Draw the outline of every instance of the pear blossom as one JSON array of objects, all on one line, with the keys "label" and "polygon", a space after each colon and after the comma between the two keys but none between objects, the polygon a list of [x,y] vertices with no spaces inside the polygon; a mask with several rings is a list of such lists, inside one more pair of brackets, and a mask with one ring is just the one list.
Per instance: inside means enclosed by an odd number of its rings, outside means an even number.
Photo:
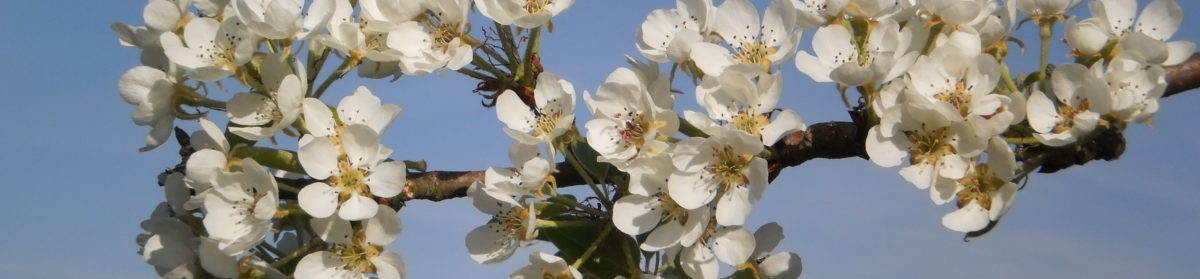
[{"label": "pear blossom", "polygon": [[353,221],[366,219],[375,215],[377,204],[373,197],[394,197],[403,191],[406,172],[405,163],[398,161],[385,161],[392,151],[380,144],[380,134],[401,110],[394,105],[380,105],[379,99],[361,86],[354,94],[342,99],[337,108],[340,125],[333,121],[332,111],[317,99],[309,98],[304,100],[305,123],[310,134],[300,137],[298,157],[302,166],[311,177],[320,181],[302,188],[298,196],[300,207],[315,218],[325,218],[336,212],[340,218]]},{"label": "pear blossom", "polygon": [[877,20],[887,17],[899,11],[898,9],[897,1],[893,0],[850,0],[848,5],[842,10],[844,14],[853,18],[863,18]]},{"label": "pear blossom", "polygon": [[[369,62],[384,62],[393,63],[400,60],[402,55],[399,51],[391,48],[387,45],[389,33],[369,27],[367,16],[372,14],[368,8],[358,19],[354,19],[354,7],[346,0],[333,0],[334,4],[330,19],[327,26],[328,34],[313,35],[313,39],[341,52],[352,62],[349,66],[354,66],[361,61],[365,65]],[[364,69],[359,68],[360,76]],[[369,6],[365,1],[363,7]]]},{"label": "pear blossom", "polygon": [[132,116],[133,122],[140,126],[150,126],[151,130],[145,138],[145,145],[138,151],[150,151],[167,141],[173,130],[175,117],[173,99],[178,86],[174,76],[158,69],[147,66],[137,66],[123,73],[117,84],[119,95],[129,104],[135,106]]},{"label": "pear blossom", "polygon": [[745,0],[728,0],[717,8],[714,30],[733,48],[733,52],[716,44],[705,42],[696,43],[692,45],[691,59],[707,75],[719,76],[729,65],[740,64],[758,65],[764,71],[769,71],[792,57],[801,37],[800,30],[795,29],[795,12],[788,0],[773,0],[764,11],[760,25],[758,12],[753,4]]},{"label": "pear blossom", "polygon": [[1130,122],[1147,122],[1157,111],[1159,107],[1158,102],[1166,90],[1165,71],[1161,66],[1144,64],[1133,59],[1129,59],[1119,53],[1115,59],[1108,65],[1104,79],[1109,84],[1112,101],[1112,114],[1119,120]]},{"label": "pear blossom", "polygon": [[471,258],[478,263],[484,264],[500,262],[506,260],[515,252],[516,248],[527,242],[535,240],[536,234],[536,209],[530,204],[521,204],[506,190],[477,182],[470,186],[467,194],[472,200],[476,208],[492,217],[488,222],[470,231],[466,237],[466,246]]},{"label": "pear blossom", "polygon": [[880,21],[866,39],[865,53],[860,53],[853,42],[853,33],[843,25],[833,24],[819,28],[813,35],[813,48],[815,55],[802,50],[796,55],[796,68],[817,82],[835,82],[847,86],[858,86],[871,81],[886,82],[902,75],[917,58],[919,53],[908,49],[912,41],[912,28],[901,29],[896,22],[889,19]]},{"label": "pear blossom", "polygon": [[1081,0],[1012,0],[1017,9],[1035,18],[1035,19],[1046,17],[1059,17],[1082,2]]},{"label": "pear blossom", "polygon": [[1027,119],[1035,132],[1034,137],[1041,143],[1052,146],[1062,146],[1073,143],[1095,130],[1101,121],[1101,117],[1112,109],[1108,85],[1083,65],[1069,63],[1057,67],[1050,80],[1053,93],[1043,93],[1034,86],[1027,105]]},{"label": "pear blossom", "polygon": [[569,265],[566,261],[559,257],[541,251],[530,254],[530,260],[531,264],[520,268],[509,276],[510,279],[539,279],[546,278],[569,279],[581,279],[585,277],[575,268]]},{"label": "pear blossom", "polygon": [[676,9],[658,9],[651,12],[637,31],[636,47],[644,56],[653,61],[662,63],[669,62],[685,62],[689,59],[692,45],[705,40],[713,31],[716,10],[711,0],[676,0]]},{"label": "pear blossom", "polygon": [[232,165],[229,161],[237,161],[229,153],[231,148],[222,131],[216,124],[205,118],[198,119],[201,129],[191,134],[191,145],[196,151],[189,156],[185,166],[184,185],[195,193],[181,205],[183,210],[193,210],[201,208],[204,203],[204,198],[209,194],[211,189],[221,184],[221,177],[228,174]]},{"label": "pear blossom", "polygon": [[307,86],[305,80],[307,75],[301,66],[295,72],[289,67],[285,57],[278,54],[270,54],[262,60],[261,72],[262,81],[267,92],[249,92],[236,94],[228,103],[227,116],[231,122],[241,126],[232,126],[228,129],[236,135],[251,140],[261,140],[269,138],[285,128],[289,127],[301,114],[302,103]]},{"label": "pear blossom", "polygon": [[248,158],[241,161],[241,171],[219,175],[211,194],[204,198],[204,208],[206,212],[203,222],[210,238],[217,241],[219,249],[227,255],[234,255],[245,251],[260,243],[272,228],[272,222],[279,202],[278,189],[275,178],[253,159]]},{"label": "pear blossom", "polygon": [[952,122],[934,108],[934,105],[925,98],[908,94],[904,102],[886,111],[880,116],[881,124],[873,127],[868,131],[865,147],[871,161],[882,167],[899,166],[905,157],[909,157],[910,165],[900,169],[900,175],[919,189],[930,189],[930,196],[935,204],[943,204],[949,201],[957,191],[954,181],[963,178],[969,167],[968,159],[978,155],[985,148],[985,141],[978,135],[977,131],[964,122]]},{"label": "pear blossom", "polygon": [[164,278],[194,278],[195,274],[199,273],[199,267],[196,263],[197,255],[196,250],[199,244],[199,239],[186,224],[171,215],[171,210],[166,203],[160,203],[155,209],[147,220],[142,221],[140,225],[145,232],[138,235],[136,240],[140,247],[138,252],[148,264],[154,267],[156,272]]},{"label": "pear blossom", "polygon": [[712,216],[712,208],[704,206],[693,209],[686,209],[680,206],[668,192],[666,175],[674,169],[669,159],[664,156],[659,156],[654,169],[640,172],[641,178],[631,178],[630,187],[631,194],[623,196],[613,204],[613,224],[619,230],[632,236],[648,234],[639,248],[646,251],[659,251],[670,248],[690,246],[698,240]]},{"label": "pear blossom", "polygon": [[[397,237],[400,231],[400,226],[393,211],[388,207],[381,206],[378,213],[368,222],[363,223],[364,229],[351,231],[348,222],[344,224],[341,234],[334,234],[339,238],[333,240],[330,249],[308,254],[301,259],[296,266],[294,274],[297,279],[342,278],[369,278],[365,275],[372,272],[379,278],[405,278],[406,270],[403,257],[386,247]],[[339,219],[335,216],[329,219]]]},{"label": "pear blossom", "polygon": [[595,107],[593,118],[585,124],[588,130],[586,135],[589,145],[599,153],[605,161],[614,162],[619,169],[626,163],[640,157],[659,155],[668,148],[667,142],[659,137],[672,135],[678,128],[678,118],[672,110],[656,106],[648,90],[635,72],[627,68],[618,68],[611,73],[606,80],[597,90],[596,96],[590,104]]},{"label": "pear blossom", "polygon": [[759,140],[744,132],[725,127],[718,127],[711,132],[708,138],[691,137],[678,143],[672,157],[677,170],[670,175],[668,183],[668,191],[679,205],[686,209],[696,209],[715,201],[715,216],[718,224],[730,226],[742,225],[755,204],[761,199],[767,185],[767,161],[755,156],[764,148]]},{"label": "pear blossom", "polygon": [[[743,65],[729,68],[718,77],[706,76],[696,90],[696,100],[707,112],[707,116],[721,123],[760,138],[763,145],[772,145],[782,137],[792,132],[804,130],[806,126],[798,114],[789,109],[776,110],[776,105],[782,92],[782,78],[779,72],[768,74],[757,71]],[[694,126],[706,131],[716,123],[710,124],[708,118],[700,117],[686,118]],[[685,111],[685,118],[689,115]]]},{"label": "pear blossom", "polygon": [[972,26],[992,16],[994,10],[997,6],[994,1],[984,0],[924,0],[919,3],[921,8],[931,16],[945,23],[955,26]]},{"label": "pear blossom", "polygon": [[1012,124],[1012,113],[1004,109],[1010,101],[1009,97],[993,93],[1000,79],[1000,66],[993,56],[981,54],[980,41],[977,35],[961,31],[956,31],[947,36],[944,44],[936,48],[927,56],[921,56],[909,70],[909,89],[932,102],[937,110],[947,119],[957,122],[967,121],[987,135],[994,135],[1003,132]]},{"label": "pear blossom", "polygon": [[159,38],[163,33],[172,32],[181,27],[193,17],[189,10],[190,1],[170,0],[152,0],[147,2],[143,10],[144,26],[136,26],[119,22],[115,22],[110,25],[110,29],[114,31],[120,44],[127,47],[135,47],[142,50],[141,59],[142,64],[161,69],[168,69],[170,64],[163,51]]},{"label": "pear blossom", "polygon": [[514,24],[522,28],[530,29],[537,28],[550,23],[552,17],[556,16],[572,6],[575,0],[476,0],[476,6],[483,15],[502,25],[510,25]]},{"label": "pear blossom", "polygon": [[235,14],[247,25],[248,29],[258,35],[267,39],[283,39],[296,38],[305,39],[312,33],[320,32],[329,21],[334,8],[334,0],[313,0],[306,13],[304,9],[304,0],[236,0],[232,6]]},{"label": "pear blossom", "polygon": [[549,143],[573,126],[575,105],[575,89],[571,83],[552,73],[544,72],[537,76],[537,84],[533,94],[533,109],[528,105],[513,90],[506,90],[496,99],[496,111],[498,119],[505,124],[504,132],[518,141],[526,144]]},{"label": "pear blossom", "polygon": [[[1175,0],[1157,0],[1150,3],[1142,10],[1135,21],[1134,14],[1137,10],[1137,1],[1131,0],[1105,0],[1092,2],[1089,6],[1094,17],[1083,21],[1075,32],[1068,29],[1068,42],[1076,42],[1071,46],[1084,45],[1082,49],[1078,48],[1082,54],[1093,54],[1100,51],[1094,47],[1099,43],[1114,39],[1121,40],[1131,33],[1141,33],[1154,40],[1144,40],[1143,43],[1164,44],[1167,51],[1159,54],[1165,56],[1164,65],[1173,65],[1183,62],[1195,49],[1195,43],[1188,41],[1175,41],[1167,42],[1179,28],[1182,22],[1182,9]],[[1138,47],[1143,50],[1148,47]],[[1096,32],[1098,29],[1105,32]],[[1119,44],[1123,47],[1128,45]]]},{"label": "pear blossom", "polygon": [[965,233],[984,229],[991,222],[996,221],[1011,208],[1017,192],[1017,185],[1012,182],[1016,168],[1015,158],[1012,151],[1004,140],[999,137],[992,137],[988,142],[988,162],[973,164],[964,177],[956,182],[959,188],[957,205],[960,209],[945,215],[942,219],[943,225],[952,230]]},{"label": "pear blossom", "polygon": [[554,163],[551,159],[546,157],[546,153],[541,152],[541,146],[514,142],[509,149],[509,160],[516,169],[489,167],[485,172],[484,184],[490,189],[499,190],[511,196],[521,196],[530,194],[543,198],[543,188],[548,182],[553,183],[552,173],[555,167]]},{"label": "pear blossom", "polygon": [[766,278],[798,278],[802,272],[802,261],[799,255],[791,252],[783,252],[771,253],[778,245],[784,237],[782,226],[775,222],[771,222],[760,226],[754,233],[754,248],[747,262],[756,265],[758,270]]},{"label": "pear blossom", "polygon": [[262,276],[260,278],[277,279],[289,278],[281,272],[260,259],[256,259],[254,255],[246,255],[239,257],[224,254],[218,247],[217,241],[207,237],[201,237],[197,253],[200,261],[200,266],[208,273],[218,278],[239,278],[239,275],[253,274]]},{"label": "pear blossom", "polygon": [[467,16],[470,6],[470,2],[466,0],[431,0],[425,2],[431,14],[436,15],[432,20],[420,22],[411,21],[400,24],[389,34],[387,43],[389,47],[398,50],[403,56],[400,62],[400,68],[405,74],[414,75],[424,75],[443,67],[449,70],[458,70],[472,61],[474,52],[472,46],[465,41],[466,29],[468,25]]},{"label": "pear blossom", "polygon": [[412,21],[425,12],[425,6],[431,1],[427,0],[393,1],[387,0],[363,0],[359,1],[360,13],[360,23],[363,29],[376,33],[386,33],[396,29],[402,24]]},{"label": "pear blossom", "polygon": [[257,45],[255,35],[247,30],[239,18],[231,17],[220,21],[210,18],[197,18],[189,21],[183,29],[182,38],[174,33],[163,33],[160,37],[160,42],[168,58],[174,63],[188,70],[191,78],[202,81],[216,81],[230,76],[240,67],[251,59]]},{"label": "pear blossom", "polygon": [[844,9],[850,4],[851,0],[801,0],[793,0],[792,3],[796,10],[796,24],[802,28],[813,29],[828,25],[832,20],[841,16]]}]

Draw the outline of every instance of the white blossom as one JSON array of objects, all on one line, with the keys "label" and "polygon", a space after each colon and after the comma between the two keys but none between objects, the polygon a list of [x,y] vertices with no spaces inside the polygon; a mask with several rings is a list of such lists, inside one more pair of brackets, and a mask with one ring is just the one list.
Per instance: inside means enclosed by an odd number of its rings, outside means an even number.
[{"label": "white blossom", "polygon": [[541,279],[545,278],[568,279],[581,279],[585,277],[575,268],[567,264],[567,262],[561,258],[544,252],[535,252],[530,255],[530,264],[519,269],[509,276],[510,279]]},{"label": "white blossom", "polygon": [[140,126],[150,126],[151,130],[145,138],[145,145],[138,150],[143,151],[152,150],[165,142],[170,136],[173,130],[175,117],[173,99],[178,86],[175,77],[161,70],[146,66],[136,66],[123,74],[117,83],[118,91],[123,100],[129,104],[135,106],[131,116],[134,123]]},{"label": "white blossom", "polygon": [[163,33],[160,37],[160,43],[170,61],[189,71],[189,76],[194,79],[204,81],[216,81],[230,76],[240,67],[251,59],[257,45],[255,35],[248,31],[238,18],[231,17],[220,21],[210,18],[198,18],[190,20],[183,29],[182,38],[174,33]]},{"label": "white blossom", "polygon": [[757,201],[761,199],[767,185],[767,161],[756,156],[763,148],[761,141],[744,132],[729,128],[721,127],[713,131],[708,138],[691,137],[678,143],[672,157],[677,170],[671,174],[668,183],[668,190],[676,202],[685,209],[696,209],[715,201],[715,216],[718,224],[730,226],[742,225]]},{"label": "white blossom", "polygon": [[717,8],[716,17],[714,29],[733,50],[732,51],[716,44],[704,42],[693,44],[691,58],[706,75],[719,76],[729,65],[740,64],[758,65],[764,71],[770,71],[792,57],[801,37],[800,30],[795,29],[795,14],[790,2],[786,0],[774,0],[765,10],[760,24],[759,14],[753,4],[746,0],[728,0]]},{"label": "white blossom", "polygon": [[871,81],[886,82],[902,75],[917,58],[919,53],[907,49],[912,41],[911,27],[902,29],[893,20],[883,20],[876,25],[868,37],[864,48],[868,53],[860,53],[853,42],[853,33],[843,25],[834,24],[822,27],[815,32],[812,39],[814,55],[802,50],[796,56],[796,67],[816,82],[835,82],[848,86],[857,86]]},{"label": "white blossom", "polygon": [[1034,86],[1027,105],[1027,119],[1035,132],[1034,136],[1041,143],[1052,146],[1062,146],[1073,143],[1095,130],[1100,123],[1101,117],[1112,109],[1108,85],[1087,68],[1079,64],[1069,63],[1057,67],[1050,79],[1053,92],[1043,93]]},{"label": "white blossom", "polygon": [[483,15],[502,25],[510,25],[514,24],[522,28],[531,29],[540,27],[549,23],[552,17],[556,16],[572,6],[575,0],[476,0],[476,6]]}]

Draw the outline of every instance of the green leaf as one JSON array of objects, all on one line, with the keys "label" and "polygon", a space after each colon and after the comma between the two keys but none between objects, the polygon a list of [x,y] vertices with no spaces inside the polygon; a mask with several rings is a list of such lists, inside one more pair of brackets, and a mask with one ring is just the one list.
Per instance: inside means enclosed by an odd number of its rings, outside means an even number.
[{"label": "green leaf", "polygon": [[[613,278],[617,276],[631,277],[630,271],[636,271],[640,269],[635,265],[640,261],[640,250],[629,237],[615,230],[611,230],[599,243],[595,251],[578,269],[583,273],[598,278]],[[568,263],[574,263],[592,244],[603,230],[604,223],[595,222],[587,225],[539,229],[538,239],[553,243],[560,250],[556,255],[562,258]],[[588,219],[575,217],[573,218],[562,218],[558,221],[574,220],[579,221],[584,221]],[[625,254],[627,250],[631,255]]]}]

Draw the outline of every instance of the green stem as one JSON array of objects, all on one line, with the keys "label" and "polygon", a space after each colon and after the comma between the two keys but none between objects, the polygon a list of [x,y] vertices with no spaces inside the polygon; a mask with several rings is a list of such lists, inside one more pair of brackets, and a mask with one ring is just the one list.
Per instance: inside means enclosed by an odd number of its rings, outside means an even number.
[{"label": "green stem", "polygon": [[578,258],[575,261],[571,266],[574,268],[578,268],[591,257],[591,256],[596,250],[607,236],[614,226],[612,222],[608,222],[602,231],[598,234],[596,238],[583,254]]},{"label": "green stem", "polygon": [[688,121],[683,118],[685,117],[678,117],[679,121],[679,131],[685,135],[692,137],[708,137],[709,135],[693,125]]},{"label": "green stem", "polygon": [[612,203],[600,188],[594,182],[591,176],[582,166],[573,153],[575,150],[567,149],[565,145],[560,145],[559,150],[564,150],[567,152],[563,152],[564,157],[568,160],[569,164],[573,167],[578,174],[582,177],[605,207],[611,209]]},{"label": "green stem", "polygon": [[591,214],[598,216],[605,216],[607,215],[603,212],[590,206],[584,205],[574,200],[557,195],[555,195],[549,198],[550,201],[557,202],[573,207],[577,208]]},{"label": "green stem", "polygon": [[503,72],[490,63],[480,55],[477,53],[473,53],[473,59],[471,64],[476,66],[492,74],[493,76],[500,77],[504,76]]},{"label": "green stem", "polygon": [[1012,93],[1020,93],[1020,90],[1012,78],[1010,69],[1005,60],[1000,60],[1002,79],[1004,83],[1007,87]]},{"label": "green stem", "polygon": [[[316,79],[328,59],[331,48],[321,46],[322,49],[318,55],[316,50],[312,48],[313,42],[310,42],[310,48],[308,68],[309,72],[307,72],[306,80],[307,84],[311,84],[316,81]],[[308,92],[306,92],[306,96],[311,95],[313,88],[312,86],[308,86]]]},{"label": "green stem", "polygon": [[257,162],[265,166],[286,171],[298,173],[305,173],[298,159],[297,155],[294,151],[276,149],[264,147],[250,146],[242,146],[233,150],[233,156],[241,158],[252,158]]},{"label": "green stem", "polygon": [[921,52],[922,55],[927,55],[931,50],[938,36],[937,35],[945,25],[944,23],[938,23],[931,27],[929,35]]},{"label": "green stem", "polygon": [[1048,57],[1051,40],[1053,33],[1053,29],[1054,21],[1049,21],[1039,22],[1039,33],[1041,41],[1041,48],[1038,72],[1038,80],[1044,80],[1047,76],[1046,70],[1048,63]]},{"label": "green stem", "polygon": [[494,23],[495,28],[500,40],[503,50],[508,57],[508,61],[516,68],[512,71],[514,75],[520,75],[522,71],[522,64],[519,63],[520,59],[517,53],[517,49],[513,33],[509,26],[498,24],[500,23]]},{"label": "green stem", "polygon": [[590,226],[594,223],[592,221],[584,220],[551,220],[537,219],[535,222],[535,227],[540,229],[545,228],[563,228],[586,227]]},{"label": "green stem", "polygon": [[353,68],[353,64],[357,64],[358,59],[350,57],[345,59],[338,69],[331,73],[319,87],[311,97],[319,99],[326,91],[333,82],[343,77]]},{"label": "green stem", "polygon": [[539,54],[540,44],[540,38],[541,28],[539,27],[531,30],[529,40],[525,50],[525,54],[523,62],[525,66],[523,69],[525,73],[524,77],[525,77],[526,84],[532,86],[535,82],[533,74],[534,69],[533,58]]}]

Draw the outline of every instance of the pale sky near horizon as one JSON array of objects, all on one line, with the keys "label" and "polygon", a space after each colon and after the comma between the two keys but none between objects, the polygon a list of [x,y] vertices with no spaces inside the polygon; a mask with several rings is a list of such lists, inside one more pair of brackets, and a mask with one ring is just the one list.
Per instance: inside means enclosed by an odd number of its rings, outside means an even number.
[{"label": "pale sky near horizon", "polygon": [[[1152,128],[1137,124],[1127,131],[1127,150],[1118,162],[1099,161],[1054,174],[1035,174],[999,227],[984,238],[967,243],[940,224],[940,218],[953,207],[932,205],[926,193],[908,184],[892,169],[884,169],[862,159],[815,160],[783,172],[751,216],[750,229],[772,220],[781,224],[787,237],[777,250],[789,250],[803,256],[806,278],[1200,278],[1200,167],[1200,132],[1195,121],[1200,92],[1189,92],[1165,100]],[[133,125],[128,116],[132,109],[116,95],[116,78],[138,63],[138,50],[121,47],[108,27],[114,20],[140,25],[143,1],[20,1],[0,12],[0,36],[8,41],[0,49],[0,87],[6,100],[0,103],[0,118],[8,122],[0,142],[6,153],[0,160],[6,199],[0,203],[0,220],[8,221],[0,230],[0,278],[152,278],[153,270],[136,254],[138,225],[163,198],[154,175],[178,162],[174,142],[144,154],[137,151],[148,128]],[[479,97],[470,92],[475,82],[453,72],[440,77],[405,77],[394,83],[353,78],[338,82],[325,100],[330,103],[364,83],[382,98],[406,109],[386,133],[383,143],[396,150],[395,159],[426,159],[433,170],[465,170],[507,165],[506,150],[511,140],[501,132],[493,110],[479,107]],[[579,94],[594,90],[613,68],[625,65],[624,54],[639,56],[633,44],[635,30],[652,9],[674,7],[674,1],[581,1],[555,20],[555,33],[544,35],[542,51],[545,68],[573,82]],[[413,201],[400,214],[405,230],[391,247],[405,256],[411,278],[502,278],[527,262],[528,251],[554,252],[548,244],[531,246],[500,265],[479,266],[468,258],[464,243],[465,233],[487,220],[463,198],[438,203]],[[809,123],[849,120],[832,85],[814,83],[788,63],[784,67],[784,94],[779,106],[795,109]],[[1185,22],[1173,39],[1200,40],[1199,2],[1181,0]],[[682,108],[696,109],[688,83],[675,84],[688,93],[679,99]],[[1015,71],[1026,73],[1033,54],[1019,58]],[[810,49],[811,30],[805,30],[801,49]],[[1065,52],[1057,51],[1052,61],[1066,61]],[[196,129],[194,122],[178,122],[188,131]],[[1025,31],[1027,45],[1037,45]],[[1086,3],[1075,10],[1086,14]],[[755,1],[761,11],[767,1]]]}]

